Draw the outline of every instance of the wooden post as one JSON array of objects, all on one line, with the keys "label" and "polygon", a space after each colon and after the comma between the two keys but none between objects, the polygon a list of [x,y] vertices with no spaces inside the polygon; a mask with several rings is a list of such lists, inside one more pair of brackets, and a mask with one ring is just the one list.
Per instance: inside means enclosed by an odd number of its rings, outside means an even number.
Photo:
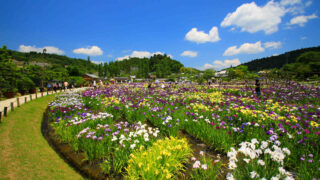
[{"label": "wooden post", "polygon": [[7,117],[7,107],[4,107],[4,117]]},{"label": "wooden post", "polygon": [[41,97],[43,97],[43,92],[41,92]]},{"label": "wooden post", "polygon": [[17,107],[20,107],[20,100],[18,96],[17,99]]},{"label": "wooden post", "polygon": [[27,97],[25,97],[25,103],[27,103]]},{"label": "wooden post", "polygon": [[37,95],[37,91],[35,94],[36,100],[38,98]]},{"label": "wooden post", "polygon": [[11,107],[11,111],[15,110],[14,109],[14,103],[12,102],[10,103]]},{"label": "wooden post", "polygon": [[49,95],[49,91],[47,89],[47,95]]},{"label": "wooden post", "polygon": [[2,116],[2,112],[0,110],[0,124],[1,122]]},{"label": "wooden post", "polygon": [[32,94],[30,94],[30,101],[32,101]]}]

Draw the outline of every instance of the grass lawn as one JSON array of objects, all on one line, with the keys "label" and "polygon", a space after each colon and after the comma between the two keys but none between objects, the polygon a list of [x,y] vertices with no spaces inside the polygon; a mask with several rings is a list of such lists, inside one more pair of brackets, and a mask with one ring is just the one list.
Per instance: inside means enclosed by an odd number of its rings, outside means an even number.
[{"label": "grass lawn", "polygon": [[0,123],[0,179],[76,179],[83,179],[80,174],[79,174],[61,159],[49,145],[41,133],[41,123],[43,114],[48,104],[55,97],[51,95],[52,96],[46,96],[33,101],[21,106],[20,108],[16,108],[13,112],[9,112],[7,118],[2,119],[2,123]]}]

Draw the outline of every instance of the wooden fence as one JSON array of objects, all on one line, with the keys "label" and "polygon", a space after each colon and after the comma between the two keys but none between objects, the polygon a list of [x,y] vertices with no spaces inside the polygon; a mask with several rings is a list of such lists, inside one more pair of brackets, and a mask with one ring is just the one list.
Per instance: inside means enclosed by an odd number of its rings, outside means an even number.
[{"label": "wooden fence", "polygon": [[49,91],[36,93],[13,98],[1,101],[0,102],[0,123],[5,116],[6,118],[9,111],[14,111],[14,109],[21,106],[21,105],[38,98],[40,98],[44,96],[53,94],[58,93],[65,91],[66,90],[57,90],[56,92],[54,91]]}]

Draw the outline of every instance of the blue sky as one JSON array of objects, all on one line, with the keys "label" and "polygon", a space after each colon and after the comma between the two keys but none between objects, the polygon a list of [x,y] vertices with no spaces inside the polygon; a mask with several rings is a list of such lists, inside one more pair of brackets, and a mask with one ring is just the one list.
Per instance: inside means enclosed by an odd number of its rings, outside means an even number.
[{"label": "blue sky", "polygon": [[180,61],[186,66],[200,69],[213,68],[217,70],[236,65],[255,59],[280,54],[291,50],[320,45],[320,0],[262,0],[256,1],[236,0],[219,0],[215,1],[209,0],[121,0],[79,0],[75,1],[69,0],[61,1],[55,0],[15,0],[11,1],[0,0],[0,45],[6,45],[10,49],[26,52],[31,51],[41,51],[45,47],[48,53],[62,54],[71,57],[87,59],[87,55],[96,62],[106,62],[124,59],[130,57],[147,57],[153,54],[165,53]]}]

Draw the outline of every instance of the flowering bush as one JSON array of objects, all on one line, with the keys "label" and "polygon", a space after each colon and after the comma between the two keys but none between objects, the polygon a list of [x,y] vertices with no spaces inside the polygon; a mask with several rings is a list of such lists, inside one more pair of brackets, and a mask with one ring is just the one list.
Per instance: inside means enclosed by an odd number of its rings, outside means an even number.
[{"label": "flowering bush", "polygon": [[138,150],[132,153],[128,162],[128,167],[126,168],[127,174],[126,179],[171,179],[179,176],[184,167],[183,163],[186,163],[191,155],[192,155],[192,151],[186,140],[187,139],[177,139],[172,137],[161,140],[157,140],[150,148],[146,149],[142,147]]},{"label": "flowering bush", "polygon": [[[251,142],[244,142],[240,143],[240,147],[237,151],[233,148],[229,151],[227,155],[229,158],[228,168],[233,171],[227,174],[227,179],[253,179],[257,178],[266,179],[278,179],[283,178],[290,179],[294,179],[292,174],[284,169],[285,165],[285,158],[291,154],[289,148],[283,148],[279,147],[280,142],[271,143],[270,141],[264,141],[260,142],[256,139],[252,139]],[[249,174],[246,172],[250,172]]]}]

